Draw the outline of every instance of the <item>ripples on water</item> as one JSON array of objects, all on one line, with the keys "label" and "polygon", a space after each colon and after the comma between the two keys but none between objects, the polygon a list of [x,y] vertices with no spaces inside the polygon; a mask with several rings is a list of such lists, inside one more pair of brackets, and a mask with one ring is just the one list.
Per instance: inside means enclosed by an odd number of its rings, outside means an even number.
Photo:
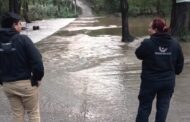
[{"label": "ripples on water", "polygon": [[[56,86],[55,96],[50,94],[48,98],[44,97],[44,99],[50,99],[61,106],[55,109],[61,110],[61,107],[68,106],[64,110],[66,109],[68,113],[74,113],[69,115],[71,117],[82,114],[89,122],[97,121],[106,122],[114,122],[116,121],[121,122],[125,121],[130,122],[134,122],[138,104],[137,98],[138,94],[140,81],[141,61],[137,60],[134,54],[135,48],[139,45],[142,40],[142,38],[136,40],[135,42],[128,44],[121,42],[121,37],[117,35],[101,35],[91,36],[84,34],[96,29],[102,27],[101,23],[97,23],[98,19],[86,19],[78,20],[67,28],[60,31],[68,31],[69,33],[76,32],[74,35],[68,35],[68,32],[64,37],[64,33],[58,33],[44,41],[38,43],[38,45],[43,54],[44,59],[47,71],[46,80],[47,78],[49,83],[53,82],[51,87]],[[189,53],[190,55],[187,44],[182,44],[186,58],[186,63],[188,66],[189,60]],[[174,99],[179,102],[180,95],[176,95]],[[183,91],[177,90],[177,94],[183,93]],[[50,85],[43,89],[51,89]],[[86,28],[81,33],[79,29]],[[186,70],[184,76],[190,72]],[[102,28],[107,29],[111,26],[107,26]],[[90,21],[89,25],[87,26],[88,21]],[[99,27],[92,27],[95,25]],[[189,100],[182,98],[185,100]]]},{"label": "ripples on water", "polygon": [[[103,28],[116,27],[116,25],[108,26],[104,27],[100,25],[101,26],[95,27],[85,27],[86,30],[81,34],[81,33],[74,35],[68,36],[64,36],[60,33],[56,34],[45,41],[38,43],[38,46],[42,52],[46,67],[49,73],[47,77],[48,80],[55,83],[51,85],[59,84],[56,91],[62,91],[64,85],[66,90],[63,98],[74,102],[66,103],[65,104],[75,106],[71,108],[76,114],[81,111],[83,111],[86,118],[90,120],[108,121],[110,122],[118,120],[130,120],[134,115],[128,111],[130,106],[136,109],[134,104],[135,102],[131,100],[127,100],[129,96],[129,93],[137,94],[138,90],[138,77],[135,75],[138,75],[140,71],[139,68],[139,64],[135,65],[140,62],[135,58],[134,53],[134,48],[129,48],[126,44],[121,42],[121,37],[116,35],[103,35],[89,36],[84,33],[89,31]],[[65,29],[64,31],[75,31],[77,30],[80,23],[76,22],[69,26],[71,27]],[[57,74],[57,79],[52,79],[53,74]],[[90,25],[92,25],[92,18],[85,21],[90,21]],[[58,101],[63,101],[62,105],[64,102],[61,96]],[[84,22],[83,21],[81,29],[84,27]],[[83,107],[79,110],[78,105]],[[52,96],[52,101],[54,97],[56,96]],[[58,98],[59,94],[55,97]],[[94,22],[97,22],[96,18]],[[50,99],[50,97],[45,99]],[[75,26],[77,26],[76,30]]]}]

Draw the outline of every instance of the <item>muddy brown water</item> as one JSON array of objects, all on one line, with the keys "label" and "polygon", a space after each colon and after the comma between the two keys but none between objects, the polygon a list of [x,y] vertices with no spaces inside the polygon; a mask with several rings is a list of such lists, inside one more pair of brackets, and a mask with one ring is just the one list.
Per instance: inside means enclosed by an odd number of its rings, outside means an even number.
[{"label": "muddy brown water", "polygon": [[[42,120],[44,122],[134,122],[137,110],[138,104],[137,98],[139,89],[140,82],[141,62],[134,56],[135,47],[129,47],[128,44],[121,42],[120,31],[120,19],[112,17],[100,18],[93,17],[95,18],[80,18],[58,32],[36,44],[42,53],[45,66],[46,73],[41,86],[41,98],[40,96]],[[175,93],[171,102],[170,113],[169,111],[167,122],[190,122],[190,90],[189,92],[190,84],[189,80],[190,78],[189,71],[190,63],[190,43],[181,43],[185,57],[185,65],[183,73],[179,76],[177,78]],[[137,20],[132,18],[130,28],[134,35],[142,36],[146,34],[146,28],[150,20],[145,18]],[[0,102],[0,122],[10,122],[10,118],[6,117],[10,115],[10,110],[6,100],[2,94],[0,94],[0,99],[4,102]],[[150,122],[154,121],[155,108],[154,106],[150,118]]]}]

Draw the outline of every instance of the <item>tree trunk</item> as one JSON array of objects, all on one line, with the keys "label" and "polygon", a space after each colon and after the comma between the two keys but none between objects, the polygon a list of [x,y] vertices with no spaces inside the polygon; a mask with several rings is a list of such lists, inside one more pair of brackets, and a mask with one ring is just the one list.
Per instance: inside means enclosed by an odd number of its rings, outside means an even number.
[{"label": "tree trunk", "polygon": [[189,14],[190,14],[189,9],[189,5],[190,3],[188,2],[176,3],[176,0],[172,0],[172,6],[171,19],[171,23],[170,25],[171,29],[171,33],[173,36],[180,37],[180,38],[186,34],[188,30],[189,32],[190,28],[189,30],[190,23],[190,19]]},{"label": "tree trunk", "polygon": [[30,1],[26,0],[25,0],[23,4],[23,16],[26,22],[27,23],[31,23],[30,18],[29,20],[28,12],[29,10],[28,5],[29,3],[28,2]]},{"label": "tree trunk", "polygon": [[188,31],[190,31],[190,6],[190,2],[188,5],[188,10],[187,10],[189,13],[187,14],[188,16]]},{"label": "tree trunk", "polygon": [[75,16],[77,16],[77,5],[76,0],[74,0],[74,5],[75,9],[74,7],[75,11]]},{"label": "tree trunk", "polygon": [[122,42],[129,42],[133,41],[134,38],[130,35],[129,31],[128,20],[128,0],[120,0],[121,9],[122,17]]},{"label": "tree trunk", "polygon": [[14,12],[14,0],[9,0],[9,12]]},{"label": "tree trunk", "polygon": [[21,6],[21,0],[9,0],[9,12],[14,12],[12,13],[20,14]]},{"label": "tree trunk", "polygon": [[172,35],[174,33],[173,30],[174,32],[175,23],[177,23],[173,20],[175,20],[177,15],[176,14],[176,0],[172,0],[172,6],[171,15],[170,26],[172,33],[171,31]]},{"label": "tree trunk", "polygon": [[53,5],[56,6],[57,6],[57,0],[53,0]]},{"label": "tree trunk", "polygon": [[35,0],[33,0],[32,3],[34,6],[35,4]]},{"label": "tree trunk", "polygon": [[2,1],[0,0],[0,15],[1,17],[2,9]]},{"label": "tree trunk", "polygon": [[164,17],[165,15],[161,8],[161,2],[162,1],[158,0],[157,0],[156,4],[157,2],[156,7],[156,11],[158,16]]}]

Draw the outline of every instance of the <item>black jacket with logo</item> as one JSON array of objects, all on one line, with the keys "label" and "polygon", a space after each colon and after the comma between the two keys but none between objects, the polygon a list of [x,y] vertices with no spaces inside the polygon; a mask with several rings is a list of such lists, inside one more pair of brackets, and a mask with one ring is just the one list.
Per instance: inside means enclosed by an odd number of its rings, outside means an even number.
[{"label": "black jacket with logo", "polygon": [[0,32],[0,82],[11,82],[19,80],[22,80],[31,79],[32,83],[32,85],[37,85],[37,81],[41,80],[44,74],[44,67],[42,61],[42,56],[34,45],[30,38],[29,39],[26,35],[22,35],[15,31],[15,30],[5,28],[7,29],[1,29]]},{"label": "black jacket with logo", "polygon": [[151,35],[150,39],[145,39],[138,48],[137,48],[135,53],[137,57],[138,58],[142,60],[142,69],[141,78],[144,80],[158,81],[162,81],[175,80],[175,76],[176,74],[180,74],[182,72],[184,61],[182,50],[178,42],[169,35],[165,33],[159,33],[161,34],[156,33],[156,34]]}]

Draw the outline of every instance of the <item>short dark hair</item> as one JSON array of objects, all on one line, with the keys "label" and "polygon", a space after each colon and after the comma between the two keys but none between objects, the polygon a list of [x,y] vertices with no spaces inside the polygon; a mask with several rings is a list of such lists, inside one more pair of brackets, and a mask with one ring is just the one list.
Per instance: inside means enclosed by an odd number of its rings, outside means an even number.
[{"label": "short dark hair", "polygon": [[12,28],[12,27],[14,23],[18,23],[20,20],[20,16],[17,14],[9,12],[8,12],[4,14],[3,15],[1,18],[1,27],[4,28]]}]

